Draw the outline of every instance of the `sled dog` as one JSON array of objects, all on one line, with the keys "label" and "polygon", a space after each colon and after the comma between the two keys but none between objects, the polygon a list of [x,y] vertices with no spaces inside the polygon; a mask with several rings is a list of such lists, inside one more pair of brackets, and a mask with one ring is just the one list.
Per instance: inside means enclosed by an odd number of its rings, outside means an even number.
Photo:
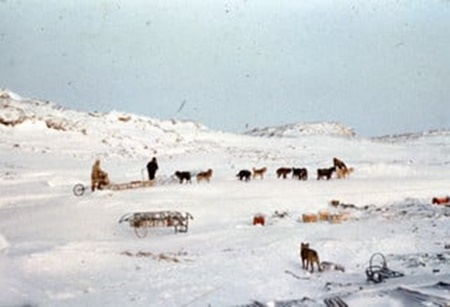
[{"label": "sled dog", "polygon": [[264,179],[264,174],[266,173],[267,169],[268,168],[264,167],[259,169],[253,168],[253,179],[257,178],[255,177],[261,177],[259,178]]},{"label": "sled dog", "polygon": [[302,268],[308,270],[308,266],[309,268],[310,266],[312,274],[314,271],[314,262],[317,266],[319,271],[321,271],[320,263],[318,253],[314,250],[309,248],[309,243],[303,243],[302,241],[300,248],[300,254],[302,262]]},{"label": "sled dog", "polygon": [[276,170],[277,178],[281,178],[286,179],[287,175],[293,170],[291,168],[281,167]]},{"label": "sled dog", "polygon": [[239,177],[239,180],[249,181],[251,177],[251,172],[248,170],[242,170],[235,176]]},{"label": "sled dog", "polygon": [[187,183],[191,183],[191,173],[188,171],[176,171],[175,174],[175,176],[179,179],[180,183],[181,184],[184,180]]},{"label": "sled dog", "polygon": [[197,182],[200,182],[204,180],[207,182],[210,182],[211,176],[212,178],[213,171],[212,169],[208,169],[208,170],[203,172],[199,172],[196,177],[197,178]]}]

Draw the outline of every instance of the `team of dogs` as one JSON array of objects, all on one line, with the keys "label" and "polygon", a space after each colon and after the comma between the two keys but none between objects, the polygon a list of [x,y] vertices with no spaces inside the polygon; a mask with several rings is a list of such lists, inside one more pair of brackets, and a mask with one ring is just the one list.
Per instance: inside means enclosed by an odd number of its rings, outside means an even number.
[{"label": "team of dogs", "polygon": [[[300,259],[301,257],[302,268],[314,272],[314,265],[316,265],[319,272],[323,270],[324,263],[320,264],[319,256],[317,252],[309,247],[309,243],[304,243],[302,242],[300,246]],[[354,168],[340,167],[335,164],[333,167],[325,169],[317,169],[317,178],[318,180],[326,178],[328,181],[336,170],[338,178],[347,178],[353,170]],[[299,180],[308,180],[308,172],[306,168],[290,168],[282,167],[276,170],[277,178],[286,179],[289,174],[292,173],[292,178],[296,178]],[[253,168],[253,172],[246,170],[240,170],[236,176],[241,180],[249,181],[251,177],[263,179],[267,171],[267,167],[264,167],[259,169]],[[176,171],[175,176],[179,179],[180,183],[187,182],[185,183],[191,182],[192,174],[188,171]],[[196,175],[197,182],[205,181],[209,182],[213,174],[212,168],[207,170],[208,171],[200,172]]]},{"label": "team of dogs", "polygon": [[[343,162],[336,158],[333,158],[333,166],[329,168],[321,168],[317,169],[317,180],[325,179],[330,180],[334,172],[336,172],[337,178],[340,179],[348,178],[354,170],[352,167],[348,168]],[[277,179],[278,178],[286,179],[290,173],[293,179],[304,180],[308,180],[308,170],[305,168],[297,168],[281,167],[276,170]],[[245,169],[239,171],[236,175],[241,181],[248,181],[252,178],[254,179],[258,178],[263,179],[267,171],[267,167],[260,168],[253,168],[252,171]],[[175,175],[178,179],[180,183],[191,183],[192,175],[190,171],[176,171]],[[197,182],[205,181],[209,183],[214,171],[211,168],[206,171],[199,172],[196,176]]]}]

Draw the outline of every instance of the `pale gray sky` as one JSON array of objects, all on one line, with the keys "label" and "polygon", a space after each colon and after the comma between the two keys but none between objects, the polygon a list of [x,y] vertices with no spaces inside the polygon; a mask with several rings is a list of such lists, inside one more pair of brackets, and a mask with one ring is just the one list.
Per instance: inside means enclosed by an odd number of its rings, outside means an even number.
[{"label": "pale gray sky", "polygon": [[7,88],[25,97],[48,99],[74,109],[92,111],[120,110],[163,119],[175,118],[196,120],[214,129],[237,132],[250,128],[300,122],[337,121],[355,129],[358,134],[367,136],[420,131],[437,128],[450,128],[450,1],[442,0],[130,0],[105,1],[98,0],[0,0],[0,88]]}]

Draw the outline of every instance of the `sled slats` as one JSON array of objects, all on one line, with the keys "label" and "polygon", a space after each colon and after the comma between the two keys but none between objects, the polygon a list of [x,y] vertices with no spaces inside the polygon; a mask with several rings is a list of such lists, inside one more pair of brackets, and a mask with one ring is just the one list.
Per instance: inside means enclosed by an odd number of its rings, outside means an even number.
[{"label": "sled slats", "polygon": [[190,213],[186,212],[170,211],[155,211],[153,212],[140,212],[128,213],[124,215],[120,218],[119,223],[125,222],[129,223],[130,227],[133,227],[138,237],[144,237],[147,233],[146,229],[156,227],[174,227],[175,233],[182,232],[188,232],[189,220],[194,218]]}]

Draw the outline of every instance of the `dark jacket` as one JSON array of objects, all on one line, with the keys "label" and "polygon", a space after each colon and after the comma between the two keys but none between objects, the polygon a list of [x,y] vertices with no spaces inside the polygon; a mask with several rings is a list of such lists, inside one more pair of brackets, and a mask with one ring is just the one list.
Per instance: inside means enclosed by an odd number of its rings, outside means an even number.
[{"label": "dark jacket", "polygon": [[152,160],[147,164],[147,168],[149,177],[149,180],[153,180],[155,178],[155,174],[158,169],[158,165],[156,159],[157,158],[152,158]]}]

